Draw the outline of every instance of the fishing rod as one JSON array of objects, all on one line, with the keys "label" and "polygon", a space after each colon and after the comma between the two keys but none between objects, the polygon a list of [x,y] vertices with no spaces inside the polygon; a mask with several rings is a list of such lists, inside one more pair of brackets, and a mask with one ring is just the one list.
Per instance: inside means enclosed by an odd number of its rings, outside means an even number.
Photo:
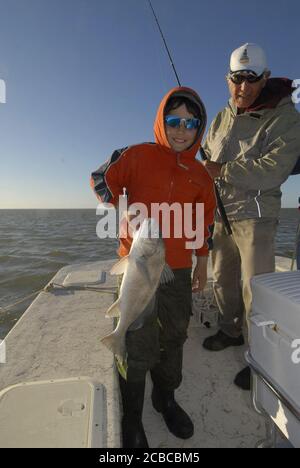
[{"label": "fishing rod", "polygon": [[[177,73],[172,57],[165,38],[159,22],[158,18],[152,5],[151,0],[147,0],[151,9],[155,20],[159,30],[161,36],[173,70],[178,84],[178,86],[182,86]],[[221,199],[216,183],[215,184],[215,190],[217,202],[218,210],[224,225],[227,235],[232,235],[232,230],[226,213],[225,208]],[[208,159],[204,149],[201,147],[199,152],[203,161]]]},{"label": "fishing rod", "polygon": [[170,52],[166,41],[162,30],[156,14],[154,9],[150,0],[148,0],[149,4],[153,14],[159,30],[167,52],[168,56],[170,60],[171,65],[175,74],[178,85],[179,86],[181,87],[181,85],[176,69]]}]

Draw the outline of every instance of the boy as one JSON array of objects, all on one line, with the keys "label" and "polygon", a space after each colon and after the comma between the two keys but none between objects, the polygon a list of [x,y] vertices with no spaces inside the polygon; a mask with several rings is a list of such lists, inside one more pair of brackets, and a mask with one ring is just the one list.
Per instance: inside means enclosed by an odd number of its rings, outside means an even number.
[{"label": "boy", "polygon": [[[207,280],[207,267],[208,249],[206,241],[201,248],[196,250],[197,262],[191,282],[192,250],[186,247],[187,238],[184,234],[179,238],[174,235],[175,223],[172,224],[169,236],[165,238],[166,262],[172,269],[175,277],[174,283],[159,286],[154,307],[152,313],[146,317],[142,326],[137,329],[132,325],[128,331],[126,338],[127,360],[127,373],[120,375],[120,384],[123,406],[122,432],[123,436],[123,447],[140,448],[147,448],[148,445],[142,422],[142,415],[146,373],[150,369],[153,383],[152,401],[155,409],[161,412],[170,431],[179,438],[187,439],[193,435],[194,430],[192,421],[174,399],[174,390],[180,386],[182,378],[183,345],[187,337],[187,330],[192,308],[192,290],[199,291],[204,288]],[[170,206],[175,203],[182,205],[191,204],[193,208],[193,219],[191,224],[195,224],[197,203],[204,203],[204,216],[205,240],[209,235],[208,226],[214,223],[215,199],[213,182],[201,163],[196,160],[196,154],[200,147],[206,123],[206,112],[203,104],[196,92],[188,88],[178,87],[170,91],[163,99],[159,107],[154,125],[155,143],[144,143],[116,151],[108,161],[92,174],[91,184],[101,202],[117,204],[125,188],[129,204],[142,203],[150,210],[153,203],[166,203]],[[120,239],[119,255],[123,257],[130,252],[131,237]]]}]

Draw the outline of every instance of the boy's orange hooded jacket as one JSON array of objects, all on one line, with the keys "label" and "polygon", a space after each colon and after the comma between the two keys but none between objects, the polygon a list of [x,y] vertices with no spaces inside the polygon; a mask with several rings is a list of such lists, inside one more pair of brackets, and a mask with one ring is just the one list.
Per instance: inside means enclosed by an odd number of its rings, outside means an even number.
[{"label": "boy's orange hooded jacket", "polygon": [[[125,187],[128,198],[128,205],[139,202],[146,204],[151,218],[151,203],[167,203],[171,205],[177,201],[183,208],[184,203],[193,203],[193,213],[195,213],[196,203],[204,203],[205,219],[205,239],[207,240],[209,233],[208,227],[213,224],[216,204],[213,181],[201,163],[195,159],[200,146],[206,123],[206,114],[204,106],[198,95],[190,88],[178,87],[170,91],[163,99],[158,109],[154,127],[155,139],[156,143],[143,143],[120,150],[115,151],[109,160],[91,175],[91,186],[102,203],[113,203],[116,207]],[[185,96],[197,103],[202,115],[201,119],[202,123],[195,142],[193,146],[184,152],[176,153],[169,145],[165,131],[164,118],[164,107],[172,95]],[[185,237],[175,238],[173,229],[171,227],[171,238],[164,238],[166,251],[166,262],[174,269],[192,267],[192,250],[186,249],[185,243],[192,240]],[[129,252],[132,239],[128,237],[120,240],[119,256],[126,256]],[[203,247],[196,251],[196,256],[207,256],[209,251],[206,240]],[[193,224],[195,228],[195,214]]]}]

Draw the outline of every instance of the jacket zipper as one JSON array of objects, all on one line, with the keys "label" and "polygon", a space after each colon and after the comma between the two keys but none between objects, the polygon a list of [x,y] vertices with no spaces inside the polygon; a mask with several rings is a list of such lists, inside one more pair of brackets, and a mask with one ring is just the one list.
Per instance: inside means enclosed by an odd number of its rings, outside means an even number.
[{"label": "jacket zipper", "polygon": [[169,193],[168,200],[170,204],[171,201],[171,196],[173,189],[174,184],[174,180],[171,180],[169,191]]},{"label": "jacket zipper", "polygon": [[[170,205],[172,197],[171,196],[173,191],[174,183],[174,179],[175,169],[177,168],[172,168],[171,173],[171,180],[169,188],[168,201]],[[176,154],[180,156],[180,153],[178,153]]]}]

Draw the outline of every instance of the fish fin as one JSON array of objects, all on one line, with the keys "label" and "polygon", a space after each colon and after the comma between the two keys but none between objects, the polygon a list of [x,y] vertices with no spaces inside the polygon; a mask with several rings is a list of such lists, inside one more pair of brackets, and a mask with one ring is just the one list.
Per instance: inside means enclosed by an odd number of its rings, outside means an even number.
[{"label": "fish fin", "polygon": [[129,260],[128,256],[126,256],[122,258],[111,268],[110,273],[112,275],[120,275],[124,274],[128,265],[128,260]]},{"label": "fish fin", "polygon": [[120,306],[119,308],[120,303],[120,299],[119,299],[113,303],[106,312],[105,317],[109,318],[112,317],[120,317]]},{"label": "fish fin", "polygon": [[106,346],[119,360],[122,363],[126,362],[125,361],[126,356],[125,341],[125,336],[121,336],[118,334],[114,332],[113,332],[109,335],[108,335],[101,339],[102,344]]},{"label": "fish fin", "polygon": [[169,265],[165,264],[165,266],[161,274],[160,280],[160,284],[165,284],[174,281],[175,277],[173,272]]},{"label": "fish fin", "polygon": [[140,259],[136,259],[136,265],[139,272],[144,278],[148,283],[151,283],[151,281],[150,277],[149,272],[145,263],[146,262],[141,261]]}]

